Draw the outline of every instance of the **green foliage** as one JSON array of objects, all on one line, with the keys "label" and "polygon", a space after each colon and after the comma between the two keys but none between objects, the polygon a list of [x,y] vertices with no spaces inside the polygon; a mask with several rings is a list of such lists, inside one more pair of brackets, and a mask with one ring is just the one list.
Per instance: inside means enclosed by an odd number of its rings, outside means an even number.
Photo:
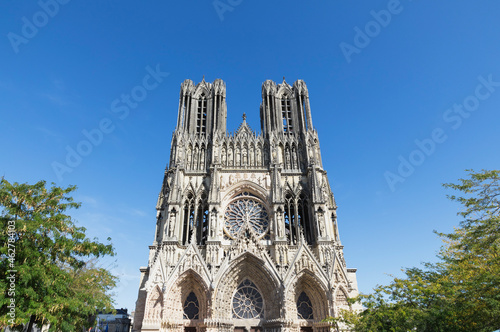
[{"label": "green foliage", "polygon": [[440,261],[434,264],[426,263],[423,269],[413,268],[405,270],[405,278],[394,278],[389,285],[376,287],[373,294],[360,296],[359,300],[366,307],[363,312],[345,317],[346,323],[357,331],[448,331],[452,332],[493,331],[500,328],[500,263],[499,258],[500,230],[500,171],[488,171],[476,172],[469,170],[469,179],[460,179],[460,184],[447,184],[443,186],[462,192],[460,196],[452,195],[448,198],[463,205],[464,210],[457,214],[464,218],[459,227],[449,234],[439,233],[444,242],[439,254]]},{"label": "green foliage", "polygon": [[[0,327],[11,326],[18,327],[28,322],[32,315],[38,325],[50,324],[50,330],[71,331],[90,326],[89,318],[99,310],[110,311],[113,307],[110,291],[116,284],[117,279],[107,270],[96,265],[97,259],[107,255],[114,255],[114,250],[111,244],[104,244],[86,237],[84,227],[77,227],[65,210],[81,207],[69,194],[75,190],[75,185],[64,189],[53,185],[48,189],[44,180],[33,185],[12,183],[2,179],[0,186],[1,229],[0,234],[0,290]],[[12,288],[6,276],[15,276],[15,321],[8,314],[12,296],[8,293]]]}]

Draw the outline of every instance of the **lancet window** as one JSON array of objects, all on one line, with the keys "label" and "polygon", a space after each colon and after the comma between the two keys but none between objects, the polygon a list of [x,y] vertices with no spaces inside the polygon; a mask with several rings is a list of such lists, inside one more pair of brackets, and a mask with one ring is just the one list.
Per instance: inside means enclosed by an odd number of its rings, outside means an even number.
[{"label": "lancet window", "polygon": [[309,211],[307,205],[307,200],[302,193],[298,198],[288,192],[285,196],[285,208],[284,215],[285,229],[288,243],[292,245],[297,244],[302,233],[309,244],[312,244],[314,238],[309,216]]},{"label": "lancet window", "polygon": [[193,194],[189,193],[184,203],[182,236],[181,237],[183,245],[187,245],[190,241],[193,234],[196,230],[195,239],[197,244],[204,245],[208,236],[209,223],[207,198],[205,193],[203,193],[195,205],[195,200]]},{"label": "lancet window", "polygon": [[197,115],[197,119],[196,126],[198,135],[199,134],[205,134],[206,132],[207,116],[207,99],[204,93],[202,93],[198,101]]},{"label": "lancet window", "polygon": [[188,124],[190,120],[189,112],[191,104],[191,96],[188,94],[183,94],[182,96],[181,113],[180,111],[179,126],[181,128],[185,128],[186,124]]},{"label": "lancet window", "polygon": [[308,128],[308,124],[306,120],[307,119],[306,108],[306,99],[304,95],[300,94],[299,94],[297,98],[297,104],[299,109],[299,113],[303,122],[304,129],[307,130]]},{"label": "lancet window", "polygon": [[309,244],[313,244],[314,240],[314,229],[311,221],[312,221],[310,217],[308,201],[304,194],[301,194],[298,201],[298,211],[299,225],[304,229],[304,233],[305,239]]},{"label": "lancet window", "polygon": [[297,243],[297,232],[298,232],[296,220],[296,216],[295,205],[293,197],[291,194],[287,194],[285,198],[285,209],[284,214],[285,230],[288,242],[288,243],[293,245]]},{"label": "lancet window", "polygon": [[182,237],[182,244],[185,245],[189,242],[191,235],[193,231],[195,210],[194,207],[194,198],[192,194],[193,193],[189,193],[186,199],[184,204],[183,219],[183,225],[181,239]]},{"label": "lancet window", "polygon": [[293,131],[292,115],[291,108],[291,101],[287,94],[283,94],[281,101],[282,110],[283,128],[283,129],[285,133],[289,133]]},{"label": "lancet window", "polygon": [[197,221],[196,223],[197,227],[197,244],[204,245],[207,239],[209,227],[209,213],[208,206],[205,194],[203,194],[198,204],[198,208],[196,217]]}]

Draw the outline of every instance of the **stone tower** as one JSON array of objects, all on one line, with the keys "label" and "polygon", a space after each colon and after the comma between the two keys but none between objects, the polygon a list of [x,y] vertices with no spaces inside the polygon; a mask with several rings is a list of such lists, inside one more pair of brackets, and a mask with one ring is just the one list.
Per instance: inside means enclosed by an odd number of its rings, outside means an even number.
[{"label": "stone tower", "polygon": [[347,269],[338,232],[335,200],[322,162],[318,135],[313,126],[308,91],[305,82],[299,79],[291,86],[283,80],[281,84],[268,80],[263,83],[260,109],[261,133],[257,135],[247,124],[245,115],[237,131],[229,135],[226,131],[226,85],[220,78],[209,84],[203,79],[198,85],[187,79],[181,85],[177,123],[172,139],[169,166],[166,170],[157,205],[156,232],[149,256],[148,266],[141,269],[141,279],[134,321],[134,331],[215,331],[273,331],[330,331],[330,324],[322,321],[325,317],[337,315],[339,308],[349,308],[346,298],[358,295],[355,269]]}]

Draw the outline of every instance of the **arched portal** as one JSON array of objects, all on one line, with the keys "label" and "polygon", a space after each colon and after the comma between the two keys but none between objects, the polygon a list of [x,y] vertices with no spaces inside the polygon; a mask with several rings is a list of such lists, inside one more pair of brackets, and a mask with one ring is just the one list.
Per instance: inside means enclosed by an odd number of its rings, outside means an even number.
[{"label": "arched portal", "polygon": [[312,322],[321,320],[326,318],[329,316],[327,292],[328,292],[327,286],[316,277],[311,271],[304,269],[298,275],[295,279],[295,281],[290,283],[287,288],[288,290],[286,295],[287,301],[287,317],[291,319],[299,319],[308,321],[311,326]]},{"label": "arched portal", "polygon": [[[279,318],[281,303],[279,282],[273,274],[265,265],[263,261],[249,253],[246,253],[235,259],[220,275],[222,275],[215,288],[213,307],[214,318],[229,319],[235,321],[235,326],[248,326],[246,319],[253,319],[251,323],[259,325],[265,320],[267,320]],[[238,324],[238,320],[243,321]]]},{"label": "arched portal", "polygon": [[201,277],[194,270],[188,270],[182,274],[166,293],[165,307],[168,312],[168,316],[163,319],[171,323],[180,324],[186,326],[196,326],[198,322],[207,317],[209,303],[208,302],[210,296],[208,287]]}]

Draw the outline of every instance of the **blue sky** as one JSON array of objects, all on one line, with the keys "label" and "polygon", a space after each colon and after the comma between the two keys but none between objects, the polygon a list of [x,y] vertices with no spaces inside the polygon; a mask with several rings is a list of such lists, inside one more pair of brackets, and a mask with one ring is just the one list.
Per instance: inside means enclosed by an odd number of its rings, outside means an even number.
[{"label": "blue sky", "polygon": [[[489,0],[481,1],[445,0],[335,1],[306,3],[302,1],[270,2],[242,0],[198,1],[72,1],[64,0],[21,1],[5,0],[0,11],[0,174],[10,181],[34,183],[42,178],[61,186],[78,185],[75,197],[84,205],[72,214],[92,237],[112,237],[118,256],[101,264],[112,267],[122,280],[117,290],[117,306],[134,310],[139,282],[139,267],[147,265],[148,247],[154,239],[155,207],[169,153],[171,136],[175,126],[180,83],[188,78],[194,81],[223,79],[227,84],[228,131],[236,131],[244,111],[253,130],[260,131],[259,108],[262,81],[270,79],[281,82],[283,75],[290,84],[301,78],[308,84],[314,126],[319,134],[323,159],[338,206],[339,227],[348,267],[358,268],[358,288],[365,293],[391,279],[386,274],[400,275],[400,269],[433,260],[441,243],[432,230],[449,231],[458,223],[458,205],[447,200],[442,184],[466,176],[465,169],[499,169],[500,108],[500,2]],[[126,111],[113,112],[112,104],[123,107],[122,96],[134,92],[141,99]],[[150,90],[142,89],[144,77],[154,71],[158,79],[148,81]],[[67,159],[69,150],[85,151],[81,159]],[[84,132],[96,134],[90,144]],[[67,166],[54,172],[54,165]]]}]

